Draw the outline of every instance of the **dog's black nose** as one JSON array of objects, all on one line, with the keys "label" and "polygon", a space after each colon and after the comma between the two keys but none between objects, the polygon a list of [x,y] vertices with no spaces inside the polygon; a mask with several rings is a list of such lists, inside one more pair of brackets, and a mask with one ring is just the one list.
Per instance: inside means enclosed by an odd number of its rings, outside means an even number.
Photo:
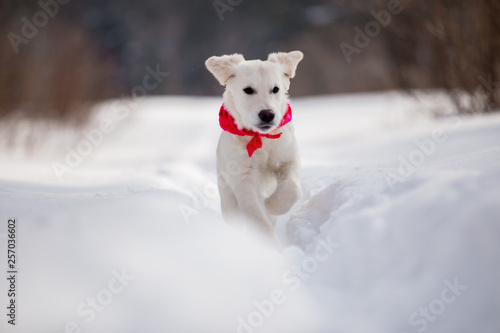
[{"label": "dog's black nose", "polygon": [[271,110],[261,110],[258,115],[260,119],[264,122],[269,123],[274,120],[275,115],[273,111]]}]

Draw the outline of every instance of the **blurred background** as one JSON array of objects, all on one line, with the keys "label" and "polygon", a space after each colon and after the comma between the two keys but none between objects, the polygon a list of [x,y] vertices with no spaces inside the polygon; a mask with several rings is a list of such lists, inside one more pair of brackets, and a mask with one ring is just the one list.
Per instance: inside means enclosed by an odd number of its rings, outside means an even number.
[{"label": "blurred background", "polygon": [[[248,319],[273,290],[284,290],[288,299],[256,332],[286,333],[365,332],[500,332],[500,223],[500,112],[500,74],[500,0],[183,0],[0,0],[0,216],[0,271],[6,272],[7,218],[16,217],[20,222],[19,325],[12,329],[1,312],[0,332],[32,333],[79,332],[93,333],[236,332],[240,318]],[[271,253],[254,238],[238,233],[223,222],[217,190],[216,149],[220,130],[217,121],[223,89],[205,68],[204,61],[214,55],[241,53],[248,59],[266,59],[270,52],[301,50],[305,56],[291,85],[296,131],[303,169],[301,181],[304,196],[294,209],[279,218],[275,231],[286,247],[282,254]],[[116,269],[137,277],[113,300],[106,296]],[[316,254],[320,240],[340,244],[324,262],[305,267]],[[107,307],[89,322],[77,310],[98,296]],[[470,287],[452,304],[443,296],[447,283],[457,281]],[[301,265],[311,276],[296,278],[303,287],[294,292],[283,276]],[[434,316],[431,323],[413,315],[429,306]],[[464,117],[443,116],[450,102]],[[7,301],[7,278],[0,279],[0,299]],[[147,94],[147,99],[128,98]]]},{"label": "blurred background", "polygon": [[221,95],[222,89],[204,67],[205,58],[214,55],[241,53],[248,59],[266,59],[268,52],[302,50],[305,56],[290,92],[294,97],[316,95],[388,90],[437,89],[447,93],[461,112],[491,111],[500,107],[500,19],[500,2],[492,0],[467,1],[463,0],[412,1],[408,0],[321,0],[301,1],[279,0],[193,0],[187,1],[119,0],[44,0],[38,1],[2,0],[0,7],[0,30],[3,37],[0,46],[0,121],[22,118],[48,119],[77,124],[87,120],[93,103],[106,99],[132,95],[134,87],[141,86],[148,69],[168,73],[168,77],[149,91],[147,95]]}]

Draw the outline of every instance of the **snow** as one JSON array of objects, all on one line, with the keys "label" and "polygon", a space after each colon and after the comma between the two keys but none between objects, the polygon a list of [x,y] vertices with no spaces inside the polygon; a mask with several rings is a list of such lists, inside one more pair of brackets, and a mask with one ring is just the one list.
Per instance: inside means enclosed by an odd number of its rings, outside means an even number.
[{"label": "snow", "polygon": [[[8,317],[2,314],[0,332],[271,332],[275,333],[392,332],[500,332],[500,241],[500,114],[457,117],[433,96],[421,97],[420,101],[395,92],[292,99],[291,103],[303,166],[303,199],[287,214],[279,218],[276,230],[284,246],[280,252],[262,243],[258,237],[229,227],[221,218],[215,178],[215,150],[220,131],[217,116],[221,98],[150,97],[137,101],[109,101],[99,106],[94,120],[85,128],[86,134],[44,124],[34,128],[22,123],[18,128],[12,149],[0,149],[0,245],[6,253],[6,220],[14,216],[18,222],[18,307],[16,327],[7,324]],[[53,165],[67,165],[68,151],[79,151],[81,160],[69,157],[74,166],[55,173]],[[2,304],[6,304],[7,280],[0,281]],[[429,112],[438,109],[447,116],[436,118]],[[5,254],[0,261],[0,270],[7,272]]]}]

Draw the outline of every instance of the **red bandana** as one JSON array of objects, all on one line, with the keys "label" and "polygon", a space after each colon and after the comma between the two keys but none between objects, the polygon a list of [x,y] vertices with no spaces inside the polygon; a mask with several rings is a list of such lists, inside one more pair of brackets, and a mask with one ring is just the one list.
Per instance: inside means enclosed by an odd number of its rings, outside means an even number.
[{"label": "red bandana", "polygon": [[[219,121],[220,125],[223,130],[235,135],[244,136],[254,136],[247,145],[247,151],[250,158],[257,148],[258,149],[262,147],[262,142],[261,137],[266,137],[272,139],[276,139],[280,137],[282,133],[272,134],[264,134],[245,129],[239,129],[235,123],[234,118],[230,114],[223,104],[221,107],[219,115]],[[287,110],[278,128],[283,126],[292,120],[292,116],[291,107],[287,103]]]}]

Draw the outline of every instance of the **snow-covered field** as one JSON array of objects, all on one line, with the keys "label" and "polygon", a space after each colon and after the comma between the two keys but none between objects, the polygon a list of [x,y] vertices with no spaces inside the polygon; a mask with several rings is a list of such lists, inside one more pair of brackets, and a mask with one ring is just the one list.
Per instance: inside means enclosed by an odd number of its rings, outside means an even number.
[{"label": "snow-covered field", "polygon": [[303,165],[303,198],[288,215],[280,217],[276,230],[285,247],[281,253],[262,244],[255,236],[241,233],[226,225],[221,218],[215,179],[215,150],[220,129],[217,122],[221,98],[153,97],[141,101],[106,102],[83,133],[72,134],[66,129],[39,127],[28,155],[23,134],[31,128],[20,126],[14,149],[0,149],[0,269],[7,274],[6,237],[7,218],[17,218],[17,276],[16,327],[7,324],[7,279],[0,281],[1,332],[203,333],[256,332],[284,333],[383,332],[500,332],[500,114],[466,117],[450,116],[434,119],[428,111],[443,108],[438,100],[426,98],[422,103],[395,93],[293,99],[291,103]]}]

